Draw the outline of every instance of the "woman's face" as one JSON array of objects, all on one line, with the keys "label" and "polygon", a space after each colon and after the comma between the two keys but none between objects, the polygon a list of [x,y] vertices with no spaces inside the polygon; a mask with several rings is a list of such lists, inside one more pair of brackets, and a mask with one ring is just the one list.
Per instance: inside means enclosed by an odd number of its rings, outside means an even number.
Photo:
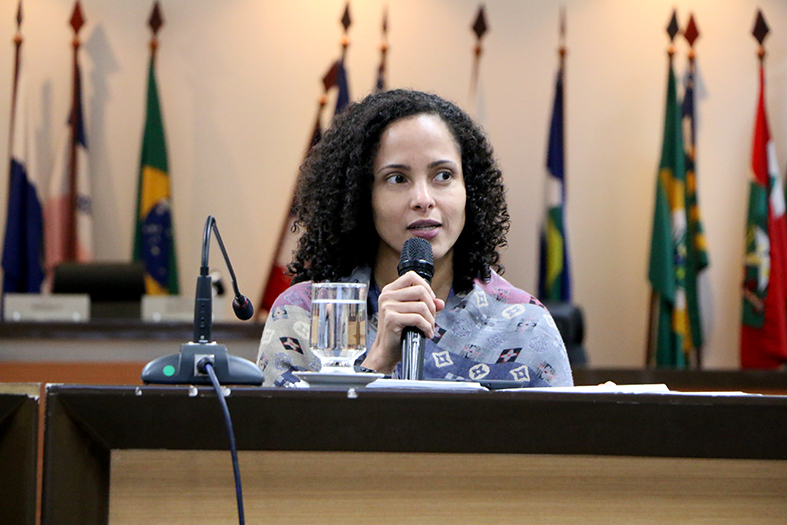
[{"label": "woman's face", "polygon": [[427,114],[420,114],[398,120],[389,125],[381,136],[378,152],[373,163],[372,209],[375,228],[380,238],[378,257],[388,257],[398,261],[404,242],[410,237],[422,237],[431,243],[435,264],[447,256],[451,257],[453,247],[464,227],[466,194],[463,176],[460,149],[447,125],[439,116]]}]

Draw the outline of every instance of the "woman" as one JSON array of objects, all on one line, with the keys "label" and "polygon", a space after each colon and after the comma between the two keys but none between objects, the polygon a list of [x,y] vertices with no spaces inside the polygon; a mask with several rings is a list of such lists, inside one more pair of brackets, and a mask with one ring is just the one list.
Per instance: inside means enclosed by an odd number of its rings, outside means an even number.
[{"label": "woman", "polygon": [[[309,155],[301,169],[295,202],[296,224],[305,229],[290,267],[295,284],[276,299],[264,328],[258,359],[268,385],[291,386],[299,380],[291,372],[298,370],[319,370],[320,362],[309,349],[311,281],[369,282],[367,351],[359,360],[360,369],[396,375],[401,358],[400,336],[405,327],[418,327],[427,337],[424,379],[508,379],[532,385],[572,386],[573,382],[564,344],[550,315],[536,299],[502,279],[497,248],[505,245],[509,221],[501,175],[484,134],[461,109],[435,95],[402,89],[371,95],[345,109]],[[397,266],[404,241],[411,237],[423,237],[432,245],[435,270],[431,285],[412,271],[398,277]]]}]

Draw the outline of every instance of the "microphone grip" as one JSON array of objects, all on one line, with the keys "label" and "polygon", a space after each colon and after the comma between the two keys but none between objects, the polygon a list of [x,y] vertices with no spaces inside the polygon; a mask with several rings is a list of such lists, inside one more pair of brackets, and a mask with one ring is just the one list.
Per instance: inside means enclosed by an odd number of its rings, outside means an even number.
[{"label": "microphone grip", "polygon": [[423,380],[423,373],[425,350],[425,338],[423,333],[417,328],[409,327],[403,330],[402,335],[402,379],[415,380]]}]

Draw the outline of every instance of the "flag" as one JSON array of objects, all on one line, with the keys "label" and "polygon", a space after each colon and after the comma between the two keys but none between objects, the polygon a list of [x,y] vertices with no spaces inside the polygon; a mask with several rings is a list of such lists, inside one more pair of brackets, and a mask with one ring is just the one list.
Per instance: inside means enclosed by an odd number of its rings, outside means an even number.
[{"label": "flag", "polygon": [[46,256],[46,267],[49,272],[59,263],[65,261],[76,261],[83,262],[92,260],[92,206],[89,177],[86,135],[84,124],[81,85],[81,74],[77,58],[78,47],[74,47],[72,103],[64,138],[58,155],[55,160],[53,174],[50,182],[49,195],[44,211]]},{"label": "flag", "polygon": [[[292,254],[296,249],[299,236],[294,230],[294,226],[296,218],[293,212],[293,203],[291,199],[291,204],[277,243],[276,255],[273,261],[264,290],[258,313],[269,312],[273,303],[280,294],[290,286],[291,278],[287,270],[287,266],[292,260]],[[346,72],[342,58],[334,62],[322,79],[324,87],[324,94],[321,100],[308,146],[306,156],[320,140],[322,135],[321,118],[327,92],[334,87],[338,88],[337,101],[334,117],[341,112],[349,102],[350,97]]]},{"label": "flag", "polygon": [[40,293],[44,277],[43,260],[43,217],[39,185],[32,164],[32,128],[30,123],[25,76],[21,68],[20,48],[17,47],[11,114],[10,149],[10,165],[7,216],[2,258],[3,278],[2,293]]},{"label": "flag", "polygon": [[652,289],[651,319],[648,350],[648,363],[660,366],[683,368],[687,366],[687,350],[690,344],[688,325],[685,288],[686,256],[685,164],[681,124],[681,110],[677,99],[676,80],[671,63],[669,67],[664,131],[661,158],[657,181],[649,269],[649,279]]},{"label": "flag", "polygon": [[692,64],[688,73],[682,106],[683,133],[685,158],[686,190],[685,204],[687,213],[686,248],[687,252],[685,284],[690,337],[690,349],[689,362],[699,367],[701,363],[701,350],[704,344],[700,308],[698,278],[700,273],[709,265],[709,261],[697,193],[697,181],[695,165],[696,141],[694,83],[694,68]]},{"label": "flag", "polygon": [[335,109],[334,116],[339,114],[349,102],[350,98],[347,72],[344,63],[344,59],[343,57],[336,62],[336,84],[338,91]]},{"label": "flag", "polygon": [[746,233],[746,253],[744,273],[741,343],[741,367],[746,368],[774,369],[787,361],[787,265],[785,249],[787,245],[787,222],[785,218],[785,198],[774,147],[770,134],[765,106],[765,92],[764,66],[760,64],[760,87],[751,159],[752,179],[749,186],[749,206]]},{"label": "flag", "polygon": [[[277,253],[270,270],[268,278],[263,293],[263,297],[258,311],[269,312],[276,298],[290,286],[291,280],[286,267],[292,260],[292,254],[296,249],[299,236],[294,230],[296,217],[293,211],[293,203],[291,202],[288,216],[280,233],[277,245]],[[307,154],[320,141],[322,133],[320,116],[321,116],[322,103],[317,116],[309,145],[307,149]]]},{"label": "flag", "polygon": [[137,211],[134,235],[133,261],[143,261],[145,270],[146,293],[152,295],[179,294],[179,287],[172,210],[171,187],[164,129],[159,100],[155,71],[155,56],[151,55],[148,68],[147,105],[137,192]]},{"label": "flag", "polygon": [[565,173],[564,150],[564,119],[563,86],[564,69],[562,61],[557,75],[546,165],[548,171],[545,192],[545,205],[546,215],[542,226],[540,246],[539,296],[540,300],[569,302],[571,298],[571,283],[567,242],[565,226]]}]

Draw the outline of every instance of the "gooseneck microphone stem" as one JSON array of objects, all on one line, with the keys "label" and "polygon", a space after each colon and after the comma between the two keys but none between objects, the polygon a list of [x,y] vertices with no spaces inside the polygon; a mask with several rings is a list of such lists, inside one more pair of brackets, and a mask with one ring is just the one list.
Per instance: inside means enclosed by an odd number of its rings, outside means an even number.
[{"label": "gooseneck microphone stem", "polygon": [[218,229],[215,218],[209,215],[206,220],[203,236],[201,265],[200,274],[197,279],[195,306],[194,331],[193,343],[207,343],[211,341],[212,308],[212,280],[209,274],[209,252],[211,231],[214,233],[229,271],[235,298],[233,302],[233,309],[237,317],[242,320],[248,320],[253,313],[253,306],[249,300],[240,293],[235,274],[229,257]]},{"label": "gooseneck microphone stem", "polygon": [[223,256],[228,268],[235,297],[243,297],[239,289],[234,271],[231,264],[230,259],[226,250],[214,218],[212,215],[207,217],[203,238],[202,255],[202,261],[200,271],[200,276],[208,275],[209,248],[210,242],[210,234],[211,230],[215,233],[216,239],[222,252]]}]

